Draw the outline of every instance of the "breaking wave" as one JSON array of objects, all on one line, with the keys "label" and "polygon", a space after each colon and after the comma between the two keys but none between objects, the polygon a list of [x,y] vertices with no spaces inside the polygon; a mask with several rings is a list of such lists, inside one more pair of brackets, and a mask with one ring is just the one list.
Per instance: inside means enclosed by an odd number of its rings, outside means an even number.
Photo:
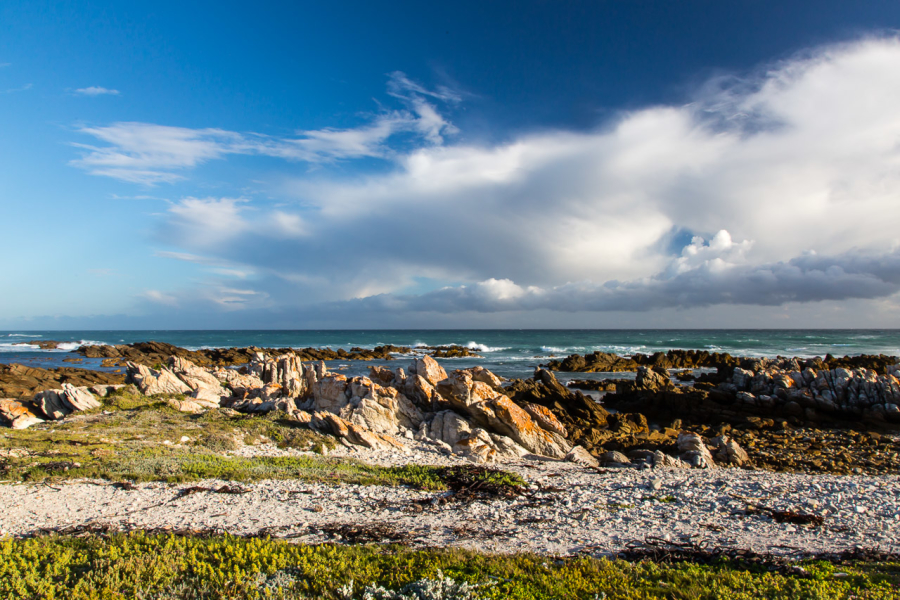
[{"label": "breaking wave", "polygon": [[484,352],[486,353],[493,352],[497,352],[504,351],[510,348],[504,347],[493,347],[473,341],[471,341],[466,344],[466,348],[480,352]]}]

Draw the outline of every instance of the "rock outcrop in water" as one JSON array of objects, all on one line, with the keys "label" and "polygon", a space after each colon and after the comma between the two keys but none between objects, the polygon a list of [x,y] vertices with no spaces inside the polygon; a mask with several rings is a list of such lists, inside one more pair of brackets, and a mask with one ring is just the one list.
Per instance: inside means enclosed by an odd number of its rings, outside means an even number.
[{"label": "rock outcrop in water", "polygon": [[165,365],[170,357],[184,358],[199,366],[233,366],[250,364],[259,352],[269,355],[292,355],[303,361],[332,360],[391,360],[396,353],[405,354],[412,352],[412,348],[389,345],[379,346],[373,349],[353,348],[348,351],[341,349],[336,350],[315,348],[293,349],[294,348],[269,349],[252,347],[242,348],[216,348],[193,351],[162,342],[151,341],[124,345],[89,345],[78,348],[77,352],[90,358],[119,359],[114,361],[123,364],[127,361],[148,366]]}]

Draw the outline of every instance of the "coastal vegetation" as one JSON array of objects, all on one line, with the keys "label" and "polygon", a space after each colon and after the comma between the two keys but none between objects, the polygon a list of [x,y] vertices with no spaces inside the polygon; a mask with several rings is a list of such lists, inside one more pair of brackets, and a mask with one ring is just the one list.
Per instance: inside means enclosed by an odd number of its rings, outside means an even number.
[{"label": "coastal vegetation", "polygon": [[[209,410],[201,414],[182,413],[171,407],[166,396],[145,397],[126,386],[102,399],[102,406],[73,416],[62,422],[48,422],[25,430],[3,429],[0,433],[0,480],[33,482],[88,478],[115,481],[162,481],[173,483],[214,479],[245,482],[272,479],[296,479],[308,481],[373,485],[406,485],[429,490],[446,489],[445,480],[452,475],[439,467],[411,464],[392,467],[381,467],[350,459],[327,457],[337,442],[334,438],[316,433],[276,411],[262,415],[245,415],[226,409]],[[258,444],[273,444],[283,449],[292,448],[309,452],[290,456],[236,456],[230,451]],[[482,476],[499,485],[520,485],[525,482],[513,474],[484,470]]]},{"label": "coastal vegetation", "polygon": [[[896,598],[900,592],[900,562],[806,561],[790,568],[724,558],[704,564],[692,561],[669,564],[648,561],[607,560],[588,557],[556,558],[528,554],[492,555],[457,549],[412,549],[397,545],[342,546],[329,544],[309,546],[262,538],[241,538],[224,535],[194,536],[139,532],[106,536],[51,536],[0,540],[0,598],[106,598],[206,599],[309,598],[442,598],[573,599],[714,598],[731,599],[772,598],[796,600],[841,598],[880,599]],[[418,581],[418,590],[430,587],[444,590],[443,595],[399,594],[395,592]]]}]

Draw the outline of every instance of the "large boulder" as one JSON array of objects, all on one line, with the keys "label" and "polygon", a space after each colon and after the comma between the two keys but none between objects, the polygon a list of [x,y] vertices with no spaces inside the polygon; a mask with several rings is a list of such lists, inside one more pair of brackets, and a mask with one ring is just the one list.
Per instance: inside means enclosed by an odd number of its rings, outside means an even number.
[{"label": "large boulder", "polygon": [[32,401],[36,408],[49,419],[54,420],[62,419],[73,412],[87,410],[99,407],[100,403],[86,388],[73,386],[67,383],[62,383],[62,389],[39,391],[34,397]]},{"label": "large boulder", "polygon": [[313,408],[319,411],[325,411],[337,414],[349,403],[348,387],[349,383],[347,376],[340,374],[321,374],[317,371],[310,371],[312,374],[311,393]]},{"label": "large boulder", "polygon": [[9,425],[12,429],[24,429],[33,425],[43,422],[30,408],[17,400],[9,398],[2,398],[0,401],[0,415]]},{"label": "large boulder", "polygon": [[132,383],[137,386],[141,393],[145,395],[168,394],[177,394],[190,395],[193,390],[174,373],[166,369],[156,370],[146,366],[128,361],[126,365],[127,373],[127,383]]},{"label": "large boulder", "polygon": [[454,409],[466,415],[479,425],[488,430],[510,438],[531,452],[540,455],[558,458],[563,458],[572,447],[560,434],[543,429],[526,411],[517,405],[507,396],[497,392],[487,384],[479,381],[474,381],[470,373],[463,371],[455,371],[452,375],[438,385],[438,390]]},{"label": "large boulder", "polygon": [[396,434],[400,426],[415,430],[423,420],[423,413],[403,394],[393,387],[384,387],[365,377],[356,377],[351,380],[349,386],[351,397],[347,405],[341,411],[341,415],[352,422],[373,431]]}]

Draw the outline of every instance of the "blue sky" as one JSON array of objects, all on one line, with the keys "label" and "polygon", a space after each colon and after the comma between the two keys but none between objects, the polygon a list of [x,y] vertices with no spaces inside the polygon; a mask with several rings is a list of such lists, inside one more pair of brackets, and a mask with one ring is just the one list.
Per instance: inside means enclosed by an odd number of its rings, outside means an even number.
[{"label": "blue sky", "polygon": [[10,2],[0,4],[0,208],[5,265],[0,272],[0,327],[507,327],[899,326],[900,241],[900,95],[900,6],[895,2],[460,2],[444,3]]}]

